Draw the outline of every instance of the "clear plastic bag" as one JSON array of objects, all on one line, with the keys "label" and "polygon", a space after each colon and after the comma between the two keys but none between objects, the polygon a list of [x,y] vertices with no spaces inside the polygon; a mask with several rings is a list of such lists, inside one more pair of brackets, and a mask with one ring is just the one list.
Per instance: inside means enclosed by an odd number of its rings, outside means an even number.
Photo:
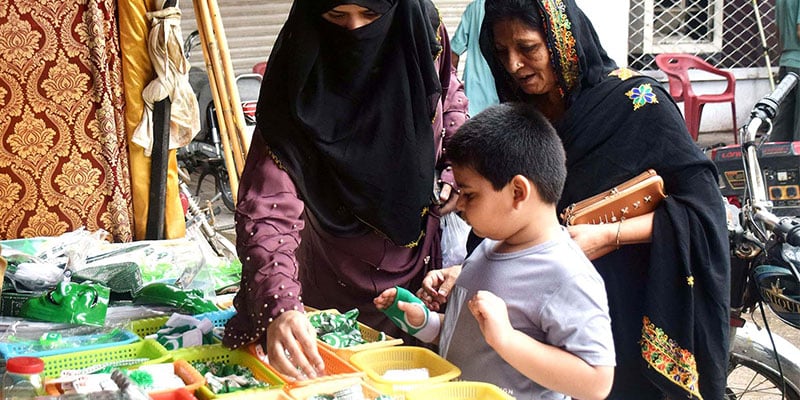
[{"label": "clear plastic bag", "polygon": [[441,217],[440,225],[442,230],[441,243],[443,257],[442,266],[445,267],[462,264],[466,256],[467,251],[466,246],[467,238],[471,228],[457,213],[451,212]]}]

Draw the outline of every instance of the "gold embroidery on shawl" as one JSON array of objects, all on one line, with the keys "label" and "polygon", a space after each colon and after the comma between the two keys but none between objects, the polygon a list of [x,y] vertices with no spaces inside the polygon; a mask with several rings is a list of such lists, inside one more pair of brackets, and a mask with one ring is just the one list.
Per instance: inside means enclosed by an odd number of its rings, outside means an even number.
[{"label": "gold embroidery on shawl", "polygon": [[551,53],[556,59],[565,87],[561,89],[562,98],[565,94],[564,89],[568,92],[577,86],[580,74],[579,67],[579,60],[575,46],[576,42],[571,29],[572,27],[566,11],[566,6],[563,0],[546,0],[542,2],[544,10],[547,15],[547,21],[555,49],[551,49]]},{"label": "gold embroidery on shawl", "polygon": [[699,399],[702,399],[698,386],[699,376],[694,355],[689,351],[680,347],[678,343],[671,339],[662,329],[655,326],[648,317],[643,316],[642,338],[640,342],[642,356],[650,366],[674,384],[679,386]]},{"label": "gold embroidery on shawl", "polygon": [[624,67],[615,70],[609,73],[609,76],[617,76],[620,80],[624,81],[634,76],[640,76],[641,74],[637,71]]}]

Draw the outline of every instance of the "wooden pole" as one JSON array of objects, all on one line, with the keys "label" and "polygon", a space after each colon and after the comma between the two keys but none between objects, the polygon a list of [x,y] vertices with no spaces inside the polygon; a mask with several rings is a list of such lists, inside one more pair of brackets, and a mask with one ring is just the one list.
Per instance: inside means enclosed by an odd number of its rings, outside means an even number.
[{"label": "wooden pole", "polygon": [[768,51],[768,46],[767,41],[765,35],[764,28],[761,19],[760,12],[757,0],[751,0],[754,7],[755,17],[757,24],[759,34],[763,50],[764,57],[766,61],[766,66],[768,74],[771,91],[775,89],[775,84],[771,66],[771,62]]},{"label": "wooden pole", "polygon": [[[219,102],[217,107],[222,109],[223,118],[219,118],[226,127],[227,138],[236,168],[237,179],[243,170],[244,156],[239,138],[244,136],[244,124],[240,101],[233,102],[230,94],[238,98],[238,91],[233,75],[233,71],[227,51],[227,43],[219,16],[218,10],[216,16],[211,8],[218,8],[215,0],[205,0],[201,5],[202,18],[208,34],[213,35],[215,47],[211,51],[212,70],[217,84]],[[241,118],[243,124],[239,127],[235,122],[236,118]]]},{"label": "wooden pole", "polygon": [[239,91],[235,79],[235,73],[233,68],[224,28],[218,6],[217,0],[207,0],[209,5],[214,29],[217,35],[217,40],[224,70],[225,82],[228,90],[226,93],[230,94],[230,102],[233,120],[235,127],[232,131],[236,134],[237,138],[232,138],[232,142],[236,144],[234,148],[241,157],[239,175],[241,175],[247,150],[244,145],[247,141],[245,135],[245,128],[246,124],[244,118]]},{"label": "wooden pole", "polygon": [[236,164],[228,134],[230,115],[225,112],[226,108],[230,110],[229,106],[225,107],[221,94],[227,90],[223,87],[224,81],[220,79],[218,71],[221,69],[219,57],[219,50],[216,37],[211,27],[210,14],[207,3],[202,0],[193,0],[198,29],[203,47],[203,53],[218,122],[218,126],[224,154],[224,160],[228,174],[230,186],[234,202],[236,204],[240,174]]}]

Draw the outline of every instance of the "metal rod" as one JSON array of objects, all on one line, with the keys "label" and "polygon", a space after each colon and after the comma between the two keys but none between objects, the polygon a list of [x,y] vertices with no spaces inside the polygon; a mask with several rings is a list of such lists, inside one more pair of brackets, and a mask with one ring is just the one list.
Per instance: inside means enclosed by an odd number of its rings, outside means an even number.
[{"label": "metal rod", "polygon": [[751,0],[754,7],[755,17],[760,37],[767,69],[770,85],[770,89],[773,90],[775,89],[775,84],[771,66],[771,61],[768,52],[768,45],[766,40],[765,33],[763,25],[761,21],[760,12],[758,5],[758,0]]}]

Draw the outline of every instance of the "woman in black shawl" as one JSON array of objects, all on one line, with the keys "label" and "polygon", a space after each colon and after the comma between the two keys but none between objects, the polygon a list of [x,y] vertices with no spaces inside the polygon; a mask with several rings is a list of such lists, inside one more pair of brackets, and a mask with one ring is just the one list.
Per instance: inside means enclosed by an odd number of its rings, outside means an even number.
[{"label": "woman in black shawl", "polygon": [[[236,214],[237,250],[243,265],[241,287],[234,300],[237,313],[226,326],[225,345],[236,348],[251,344],[265,346],[271,365],[290,378],[316,377],[323,368],[313,329],[303,311],[304,306],[347,311],[358,307],[360,321],[396,337],[400,332],[372,303],[372,299],[390,286],[418,287],[427,270],[441,267],[439,220],[440,208],[434,192],[436,171],[442,172],[442,139],[455,131],[465,117],[467,102],[451,64],[448,38],[435,9],[428,0],[296,0],[268,61],[257,108],[257,125],[241,181]],[[440,179],[452,182],[452,175],[445,171]]]},{"label": "woman in black shawl", "polygon": [[[658,82],[628,69],[618,69],[602,48],[591,23],[572,0],[487,0],[480,47],[492,70],[500,100],[534,103],[553,122],[566,149],[568,174],[559,209],[610,188],[652,167],[663,177],[668,198],[651,214],[614,223],[570,226],[570,232],[604,278],[608,295],[617,359],[614,385],[609,399],[723,399],[727,371],[729,319],[729,261],[725,214],[713,164],[695,145],[673,100]],[[426,278],[427,291],[440,285],[447,274],[437,273]]]},{"label": "woman in black shawl", "polygon": [[[568,174],[559,209],[619,184],[652,167],[663,177],[668,197],[653,214],[611,224],[572,226],[570,231],[603,276],[608,293],[618,361],[611,399],[723,398],[727,370],[729,318],[729,260],[725,214],[714,165],[695,145],[673,100],[657,81],[617,67],[601,46],[592,24],[572,0],[499,0],[488,2],[481,37],[482,51],[492,69],[501,101],[526,101],[544,105],[542,110],[564,110],[549,115],[566,148]],[[526,91],[525,78],[527,63],[524,52],[502,47],[495,36],[498,27],[515,19],[542,34],[556,80],[555,95]]]}]

